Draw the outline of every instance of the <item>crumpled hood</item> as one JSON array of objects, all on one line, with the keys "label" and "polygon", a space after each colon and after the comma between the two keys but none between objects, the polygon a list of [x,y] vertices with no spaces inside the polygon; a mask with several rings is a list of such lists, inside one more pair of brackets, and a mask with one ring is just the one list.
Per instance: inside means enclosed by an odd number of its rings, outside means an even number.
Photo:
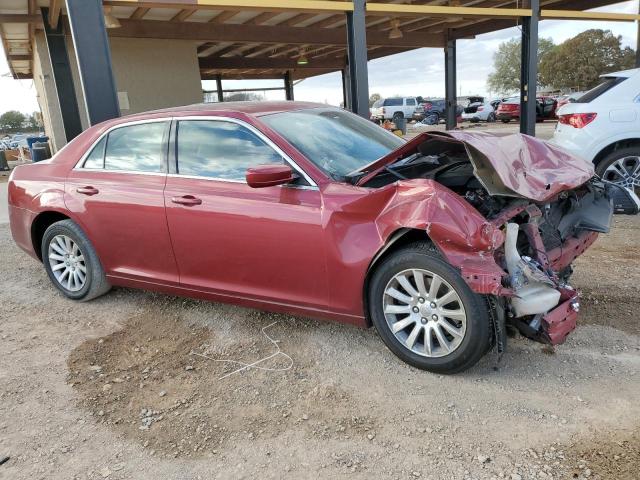
[{"label": "crumpled hood", "polygon": [[380,168],[417,151],[420,145],[427,140],[435,138],[463,144],[474,167],[474,174],[491,195],[500,195],[524,198],[540,202],[544,202],[562,191],[574,189],[590,180],[594,175],[593,165],[546,142],[523,134],[498,135],[481,132],[465,132],[461,131],[439,132],[434,131],[421,134],[376,162],[365,176],[357,184],[362,185],[372,177]]}]

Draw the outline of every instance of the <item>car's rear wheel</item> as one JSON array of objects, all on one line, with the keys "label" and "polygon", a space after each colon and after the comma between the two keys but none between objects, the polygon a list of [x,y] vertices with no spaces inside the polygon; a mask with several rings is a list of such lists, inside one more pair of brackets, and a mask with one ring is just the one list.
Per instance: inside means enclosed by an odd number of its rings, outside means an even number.
[{"label": "car's rear wheel", "polygon": [[495,113],[490,113],[488,116],[487,121],[488,123],[492,123],[496,121],[496,117]]},{"label": "car's rear wheel", "polygon": [[79,226],[71,220],[63,220],[53,224],[45,231],[42,241],[42,254],[44,266],[53,284],[67,297],[74,300],[87,301],[104,294],[111,288],[94,248],[85,234]]},{"label": "car's rear wheel", "polygon": [[418,368],[438,373],[450,374],[460,372],[471,367],[489,350],[491,343],[491,326],[488,303],[485,298],[473,292],[454,268],[443,260],[430,243],[417,243],[392,254],[377,267],[371,279],[369,291],[369,312],[373,323],[388,348],[405,362]]},{"label": "car's rear wheel", "polygon": [[614,151],[603,159],[596,167],[596,173],[603,179],[617,184],[634,191],[640,195],[640,147],[632,147]]}]

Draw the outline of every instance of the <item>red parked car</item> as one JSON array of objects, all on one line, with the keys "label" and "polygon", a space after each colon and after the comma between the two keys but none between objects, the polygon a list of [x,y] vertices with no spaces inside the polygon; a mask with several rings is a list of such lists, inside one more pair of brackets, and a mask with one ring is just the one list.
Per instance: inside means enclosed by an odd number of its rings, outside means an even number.
[{"label": "red parked car", "polygon": [[579,296],[568,284],[572,261],[609,228],[611,207],[606,188],[593,178],[593,167],[539,140],[519,135],[496,137],[479,133],[425,133],[407,143],[366,120],[337,108],[298,102],[267,102],[192,106],[120,118],[89,128],[48,161],[15,167],[9,182],[10,225],[16,244],[42,263],[54,286],[70,299],[85,301],[106,293],[112,286],[133,287],[375,327],[388,347],[404,361],[423,369],[450,374],[473,366],[493,345],[504,346],[506,321],[533,339],[552,344],[561,343],[576,324]]},{"label": "red parked car", "polygon": [[[520,97],[512,97],[500,103],[497,110],[497,119],[504,123],[508,123],[512,120],[519,121],[520,115]],[[552,119],[556,118],[556,112],[558,108],[558,101],[552,97],[544,96],[536,98],[536,113],[537,121],[541,122],[548,119]]]}]

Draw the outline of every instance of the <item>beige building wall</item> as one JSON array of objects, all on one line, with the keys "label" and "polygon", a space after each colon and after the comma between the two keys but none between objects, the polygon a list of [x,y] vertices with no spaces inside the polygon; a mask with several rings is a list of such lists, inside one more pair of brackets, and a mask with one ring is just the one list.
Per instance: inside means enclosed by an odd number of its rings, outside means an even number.
[{"label": "beige building wall", "polygon": [[[196,44],[186,41],[152,39],[110,38],[113,70],[120,102],[121,114],[125,115],[163,108],[201,103],[203,98]],[[34,80],[43,116],[46,134],[51,138],[52,147],[55,152],[66,144],[60,109],[45,38],[42,32],[37,33],[34,43]],[[70,35],[67,39],[67,47],[82,126],[84,130],[89,127],[88,116],[72,40]]]},{"label": "beige building wall", "polygon": [[[203,102],[202,88],[196,46],[193,42],[187,41],[152,39],[110,38],[113,69],[120,99],[122,115],[169,107],[186,105]],[[126,103],[125,98],[128,98],[129,108],[125,109]]]}]

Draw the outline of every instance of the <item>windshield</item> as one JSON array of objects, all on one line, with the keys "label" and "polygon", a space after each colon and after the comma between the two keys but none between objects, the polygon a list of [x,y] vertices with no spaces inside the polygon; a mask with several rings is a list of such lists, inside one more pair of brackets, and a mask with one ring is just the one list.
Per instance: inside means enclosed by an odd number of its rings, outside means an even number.
[{"label": "windshield", "polygon": [[328,107],[285,112],[263,116],[261,120],[282,136],[319,168],[335,179],[342,179],[352,172],[368,165],[404,144],[402,139],[367,120],[344,110]]}]

